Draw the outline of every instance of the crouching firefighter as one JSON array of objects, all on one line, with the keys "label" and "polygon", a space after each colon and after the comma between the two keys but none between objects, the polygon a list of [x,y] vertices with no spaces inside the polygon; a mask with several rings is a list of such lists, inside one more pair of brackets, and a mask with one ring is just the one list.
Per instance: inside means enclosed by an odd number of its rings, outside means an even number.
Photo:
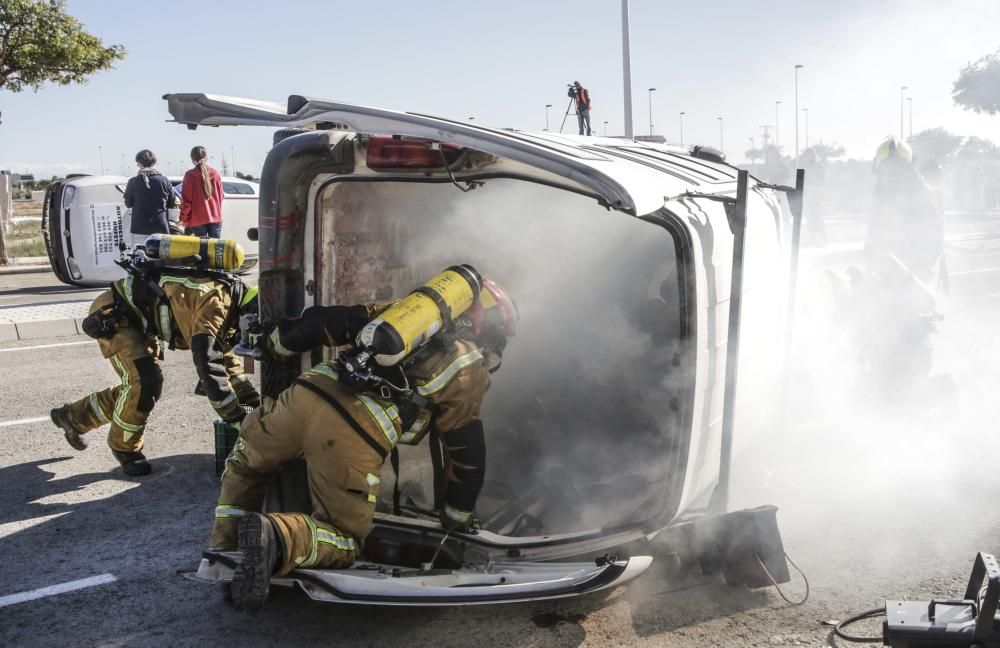
[{"label": "crouching firefighter", "polygon": [[[142,452],[144,431],[147,420],[161,394],[163,378],[158,360],[162,358],[159,340],[172,349],[191,349],[200,385],[221,419],[239,425],[249,408],[259,406],[260,398],[231,347],[238,342],[240,313],[257,312],[257,287],[248,288],[237,276],[214,268],[233,269],[242,263],[243,251],[236,242],[157,234],[147,238],[146,246],[118,263],[129,273],[96,298],[83,325],[84,332],[97,340],[103,356],[110,361],[121,382],[50,411],[52,422],[62,429],[69,444],[78,451],[87,448],[84,433],[109,423],[108,444],[126,476],[139,476],[151,473],[151,466]],[[199,263],[193,267],[180,266],[184,263]],[[190,256],[177,259],[185,250]]]},{"label": "crouching firefighter", "polygon": [[[232,577],[232,600],[237,609],[256,610],[266,601],[272,575],[283,576],[297,568],[346,568],[356,560],[372,527],[382,465],[397,443],[418,444],[433,426],[443,442],[445,485],[440,521],[445,529],[472,531],[476,525],[473,511],[484,480],[486,449],[480,407],[507,341],[516,332],[516,306],[497,283],[482,279],[474,268],[456,265],[390,306],[316,306],[262,334],[262,344],[270,354],[288,357],[321,346],[353,345],[340,351],[336,360],[315,365],[274,400],[268,399],[246,419],[225,468],[210,546],[217,551],[240,550],[243,559]],[[305,458],[313,513],[260,513],[267,483],[285,462],[298,457]]]}]

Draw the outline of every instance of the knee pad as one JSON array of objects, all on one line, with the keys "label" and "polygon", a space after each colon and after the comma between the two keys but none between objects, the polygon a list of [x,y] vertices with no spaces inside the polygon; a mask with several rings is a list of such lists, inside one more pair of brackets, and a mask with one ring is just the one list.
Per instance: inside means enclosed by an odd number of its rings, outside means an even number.
[{"label": "knee pad", "polygon": [[159,365],[151,355],[134,360],[139,377],[140,390],[137,408],[140,412],[150,413],[162,394],[163,379],[162,371]]},{"label": "knee pad", "polygon": [[445,444],[445,450],[451,463],[451,471],[455,478],[464,483],[477,487],[482,486],[484,479],[486,455],[485,437],[482,422],[477,420],[442,434]]}]

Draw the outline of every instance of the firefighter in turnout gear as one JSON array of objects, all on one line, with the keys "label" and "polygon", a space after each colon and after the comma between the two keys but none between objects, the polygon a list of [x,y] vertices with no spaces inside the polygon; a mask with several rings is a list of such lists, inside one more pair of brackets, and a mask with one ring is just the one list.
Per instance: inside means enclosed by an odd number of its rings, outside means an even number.
[{"label": "firefighter in turnout gear", "polygon": [[[271,575],[283,576],[297,568],[346,568],[358,558],[373,522],[383,462],[398,443],[417,445],[434,427],[443,443],[446,485],[440,519],[444,529],[475,530],[474,508],[484,480],[486,451],[480,407],[507,340],[515,334],[517,315],[515,305],[500,286],[475,274],[478,295],[461,315],[429,328],[430,334],[397,364],[378,368],[409,386],[406,394],[388,389],[367,390],[352,383],[344,373],[352,364],[341,359],[322,363],[301,375],[292,386],[248,416],[224,471],[210,547],[220,551],[241,550],[243,558],[232,579],[233,604],[240,609],[255,610],[266,601]],[[433,284],[433,280],[407,297],[389,306],[318,306],[307,309],[300,318],[282,321],[266,336],[268,352],[286,357],[322,346],[356,345],[401,310],[408,318],[407,300]],[[313,513],[260,513],[268,482],[285,462],[301,456],[306,462]],[[445,312],[448,308],[437,298],[426,303]]]},{"label": "firefighter in turnout gear", "polygon": [[110,289],[96,298],[83,325],[84,332],[96,338],[104,358],[108,358],[122,382],[51,410],[51,420],[62,429],[71,447],[81,451],[87,447],[83,434],[109,423],[108,444],[126,475],[137,476],[148,474],[152,469],[142,452],[145,425],[161,393],[163,378],[159,364],[161,339],[171,348],[190,349],[199,378],[199,383],[217,414],[224,420],[238,424],[247,415],[244,406],[255,407],[260,403],[259,394],[243,371],[242,363],[232,350],[241,312],[257,311],[256,287],[248,288],[235,276],[184,268],[167,268],[145,277],[130,275],[113,283]]}]

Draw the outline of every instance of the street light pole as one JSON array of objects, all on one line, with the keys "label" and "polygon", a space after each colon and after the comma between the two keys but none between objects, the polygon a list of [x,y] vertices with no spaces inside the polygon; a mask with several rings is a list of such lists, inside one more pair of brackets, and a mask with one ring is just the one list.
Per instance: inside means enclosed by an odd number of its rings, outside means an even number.
[{"label": "street light pole", "polygon": [[680,121],[680,145],[683,146],[684,144],[684,133],[683,129],[684,121],[684,115],[687,114],[683,111],[679,113]]},{"label": "street light pole", "polygon": [[552,106],[552,104],[545,104],[545,131],[547,132],[549,129],[549,110]]},{"label": "street light pole", "polygon": [[234,147],[231,147],[231,157],[232,175],[236,177],[236,164],[235,151]]},{"label": "street light pole", "polygon": [[809,108],[804,108],[802,109],[805,114],[805,144],[807,149],[809,148],[810,144],[809,145],[810,140],[809,135]]},{"label": "street light pole", "polygon": [[648,88],[649,108],[649,133],[651,137],[653,134],[653,129],[652,106],[652,93],[656,91],[656,88]]},{"label": "street light pole", "polygon": [[909,88],[906,86],[901,86],[900,91],[900,139],[902,140],[904,137],[904,92]]},{"label": "street light pole", "polygon": [[797,168],[799,164],[799,120],[798,97],[798,70],[805,66],[798,64],[795,67],[795,163]]},{"label": "street light pole", "polygon": [[724,140],[723,121],[723,117],[720,116],[716,118],[719,122],[720,134],[720,152],[724,153]]},{"label": "street light pole", "polygon": [[604,136],[607,137],[607,126],[609,122],[608,121],[604,121],[603,123],[604,129]]},{"label": "street light pole", "polygon": [[913,135],[913,126],[912,119],[913,115],[912,104],[912,97],[907,97],[908,106],[909,110],[909,138],[912,139]]},{"label": "street light pole", "polygon": [[774,137],[776,151],[780,150],[779,124],[779,108],[782,101],[779,100],[775,102],[776,107],[775,110],[776,117],[775,124],[775,139]]},{"label": "street light pole", "polygon": [[622,0],[622,43],[623,49],[624,115],[625,137],[629,139],[633,139],[632,109],[630,59],[629,28],[629,9],[628,0]]},{"label": "street light pole", "polygon": [[99,145],[99,151],[100,167],[101,175],[104,175],[105,171],[105,169],[103,159],[103,147]]}]

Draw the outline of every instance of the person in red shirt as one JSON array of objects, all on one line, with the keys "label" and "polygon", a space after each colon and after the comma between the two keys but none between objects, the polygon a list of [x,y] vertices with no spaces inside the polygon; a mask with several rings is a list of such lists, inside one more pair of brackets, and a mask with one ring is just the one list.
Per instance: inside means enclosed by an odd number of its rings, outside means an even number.
[{"label": "person in red shirt", "polygon": [[191,159],[195,166],[186,172],[183,179],[180,221],[190,235],[212,238],[220,238],[222,226],[222,211],[223,191],[221,177],[218,171],[207,164],[207,150],[201,146],[196,146],[190,151]]}]

